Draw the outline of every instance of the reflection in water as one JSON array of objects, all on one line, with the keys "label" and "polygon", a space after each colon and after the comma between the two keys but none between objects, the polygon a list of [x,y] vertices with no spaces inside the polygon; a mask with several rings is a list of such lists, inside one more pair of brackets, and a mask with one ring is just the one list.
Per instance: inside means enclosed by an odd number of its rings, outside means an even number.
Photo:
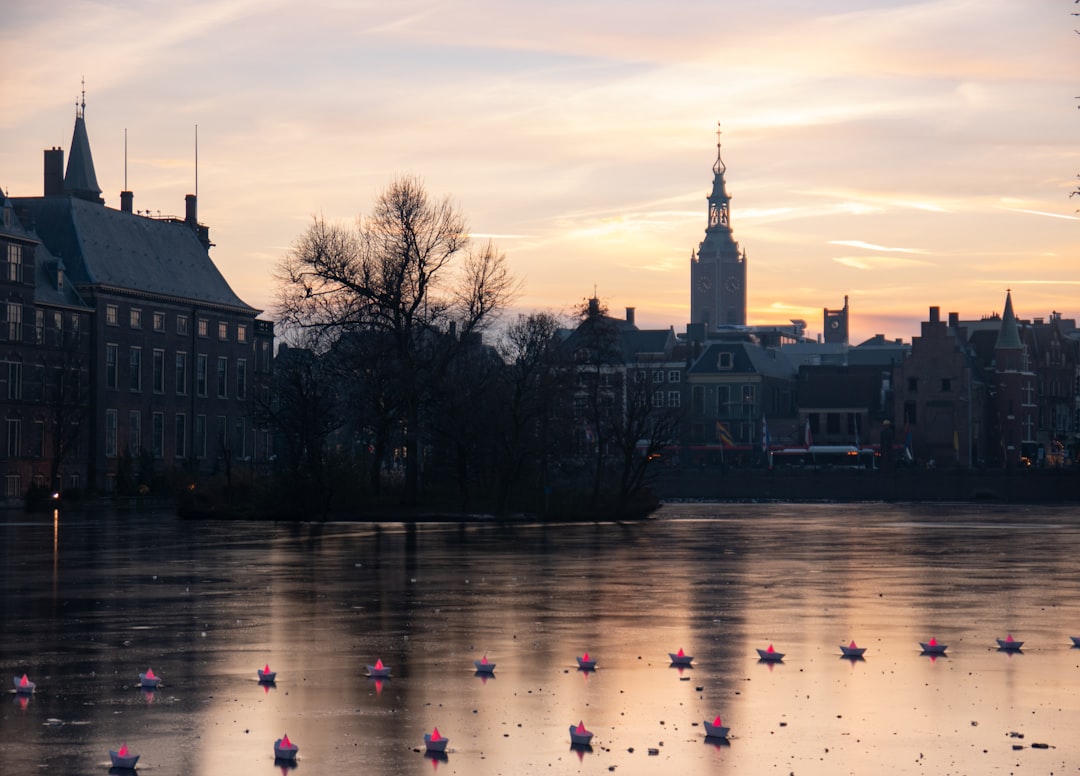
[{"label": "reflection in water", "polygon": [[[431,768],[487,776],[617,768],[619,774],[740,772],[798,774],[1005,772],[1029,765],[1060,772],[1080,761],[1080,668],[1069,635],[1080,633],[1079,520],[1072,509],[861,505],[697,505],[665,508],[656,522],[567,526],[471,524],[403,526],[184,523],[164,514],[6,515],[0,523],[0,591],[4,628],[0,633],[0,670],[34,675],[40,690],[0,708],[0,751],[5,773],[96,773],[102,764],[85,762],[85,753],[124,738],[141,754],[140,767],[159,776],[257,773],[272,768],[272,744],[285,728],[304,744],[301,772],[419,773]],[[438,724],[454,732],[453,761],[418,757],[423,733]],[[567,722],[585,716],[603,745],[592,752],[567,752]],[[700,746],[703,725],[719,709],[736,734],[731,743]],[[149,664],[169,680],[163,691],[136,691],[128,678]],[[872,659],[836,659],[837,645],[856,635]],[[474,669],[477,653],[497,656],[499,681]],[[259,685],[251,671],[260,661],[280,672],[276,685]],[[997,651],[994,640],[1009,631],[1024,637],[1024,650]],[[1010,730],[1053,748],[1014,752]],[[920,655],[919,640],[933,633],[949,656]],[[783,647],[785,662],[759,661],[755,651],[772,642]],[[581,646],[603,657],[603,671],[580,670]],[[395,677],[365,677],[365,663],[378,655]],[[667,649],[681,644],[694,667],[671,666]]]}]

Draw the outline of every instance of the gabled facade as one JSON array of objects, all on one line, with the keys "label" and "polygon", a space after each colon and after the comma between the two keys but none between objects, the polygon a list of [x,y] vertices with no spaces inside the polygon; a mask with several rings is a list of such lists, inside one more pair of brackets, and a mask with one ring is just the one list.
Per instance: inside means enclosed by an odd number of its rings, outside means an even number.
[{"label": "gabled facade", "polygon": [[78,348],[89,367],[86,446],[81,455],[86,463],[87,487],[108,492],[150,484],[154,476],[177,466],[204,472],[225,469],[244,460],[253,464],[269,459],[269,433],[254,426],[249,411],[258,392],[263,391],[272,365],[273,326],[234,293],[209,256],[209,229],[198,223],[196,197],[187,195],[184,217],[152,217],[133,212],[133,193],[120,192],[121,209],[106,208],[96,178],[82,109],[76,118],[70,157],[63,177],[63,150],[46,150],[44,196],[12,198],[13,209],[25,228],[50,256],[39,262],[49,277],[63,277],[64,286],[75,291],[88,316]]}]

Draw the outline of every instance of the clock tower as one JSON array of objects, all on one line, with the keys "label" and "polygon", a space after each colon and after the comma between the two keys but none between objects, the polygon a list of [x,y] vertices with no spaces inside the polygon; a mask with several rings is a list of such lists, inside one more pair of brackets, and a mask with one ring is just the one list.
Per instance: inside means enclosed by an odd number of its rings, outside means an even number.
[{"label": "clock tower", "polygon": [[746,325],[746,257],[733,237],[730,218],[730,197],[726,190],[724,174],[727,168],[721,157],[720,131],[718,126],[717,158],[713,166],[714,177],[712,190],[707,198],[708,206],[705,237],[691,257],[691,323],[704,323],[707,332],[723,325]]}]

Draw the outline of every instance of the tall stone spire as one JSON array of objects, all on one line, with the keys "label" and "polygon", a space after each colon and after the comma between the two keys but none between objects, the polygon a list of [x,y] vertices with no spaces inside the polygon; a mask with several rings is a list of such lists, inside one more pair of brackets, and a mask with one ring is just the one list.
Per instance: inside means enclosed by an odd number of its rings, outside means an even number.
[{"label": "tall stone spire", "polygon": [[1017,319],[1014,312],[1011,297],[1011,290],[1007,290],[1005,305],[1001,325],[995,347],[998,351],[1002,349],[1017,350],[1022,349],[1022,344],[1020,340]]},{"label": "tall stone spire", "polygon": [[83,89],[80,102],[76,106],[76,117],[69,158],[64,180],[64,191],[67,195],[103,205],[105,200],[101,197],[101,189],[97,181],[84,117],[85,111],[85,89]]}]

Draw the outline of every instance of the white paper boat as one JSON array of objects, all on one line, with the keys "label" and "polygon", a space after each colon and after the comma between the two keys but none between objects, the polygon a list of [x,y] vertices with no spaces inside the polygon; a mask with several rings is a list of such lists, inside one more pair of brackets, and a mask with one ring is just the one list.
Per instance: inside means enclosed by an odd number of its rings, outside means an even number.
[{"label": "white paper boat", "polygon": [[367,665],[366,668],[368,677],[379,678],[386,678],[390,677],[391,671],[391,667],[383,665],[381,659],[378,659],[375,665]]},{"label": "white paper boat", "polygon": [[280,760],[291,761],[296,759],[298,752],[298,746],[290,741],[286,734],[282,739],[277,739],[274,743],[274,748],[275,758]]},{"label": "white paper boat", "polygon": [[856,658],[857,657],[862,657],[866,650],[866,647],[857,647],[853,641],[848,645],[840,645],[840,649],[844,657]]},{"label": "white paper boat", "polygon": [[579,725],[569,725],[569,732],[572,746],[589,746],[593,737],[593,733],[585,729],[583,724],[579,722]]},{"label": "white paper boat", "polygon": [[160,682],[160,677],[153,674],[152,669],[148,669],[147,672],[139,674],[141,688],[152,689],[156,689]]},{"label": "white paper boat", "polygon": [[[593,659],[586,654],[585,656],[578,656],[576,659],[580,670],[591,671],[595,670],[597,660]],[[674,663],[674,657],[672,661]]]},{"label": "white paper boat", "polygon": [[785,654],[775,651],[771,644],[768,649],[756,649],[760,660],[768,662],[782,662]]},{"label": "white paper boat", "polygon": [[440,735],[435,727],[434,733],[424,733],[425,748],[427,752],[442,753],[446,750],[449,739]]},{"label": "white paper boat", "polygon": [[920,642],[920,646],[925,654],[934,655],[944,655],[948,647],[944,644],[938,643],[934,640],[926,643]]},{"label": "white paper boat", "polygon": [[706,733],[706,737],[713,738],[720,738],[724,739],[728,738],[730,727],[720,724],[720,718],[718,717],[712,722],[705,720],[704,725]]},{"label": "white paper boat", "polygon": [[678,666],[690,666],[693,660],[693,656],[686,655],[681,648],[678,653],[668,653],[672,664]]},{"label": "white paper boat", "polygon": [[33,693],[36,687],[36,683],[29,680],[25,674],[21,677],[13,677],[16,694],[24,695]]},{"label": "white paper boat", "polygon": [[276,672],[269,670],[268,664],[265,668],[257,670],[258,678],[260,683],[269,684],[274,683],[276,679]]},{"label": "white paper boat", "polygon": [[118,751],[114,750],[108,750],[113,768],[134,769],[139,759],[139,755],[130,754],[125,746]]},{"label": "white paper boat", "polygon": [[496,664],[488,661],[486,655],[480,660],[474,660],[474,665],[477,672],[487,674],[491,674],[495,671]]}]

